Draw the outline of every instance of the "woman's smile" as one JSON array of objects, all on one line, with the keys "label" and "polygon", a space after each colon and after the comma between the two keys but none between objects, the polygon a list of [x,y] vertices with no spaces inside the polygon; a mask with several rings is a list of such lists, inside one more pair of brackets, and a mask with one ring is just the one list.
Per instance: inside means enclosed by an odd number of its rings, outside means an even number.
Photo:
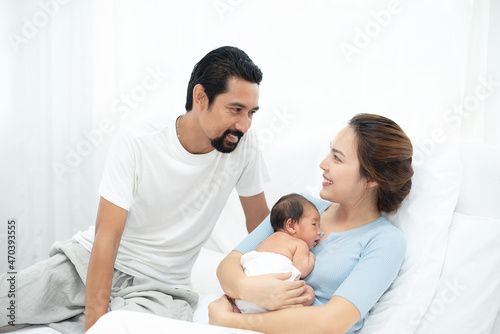
[{"label": "woman's smile", "polygon": [[323,175],[323,179],[322,186],[325,187],[333,184],[333,181],[327,178]]}]

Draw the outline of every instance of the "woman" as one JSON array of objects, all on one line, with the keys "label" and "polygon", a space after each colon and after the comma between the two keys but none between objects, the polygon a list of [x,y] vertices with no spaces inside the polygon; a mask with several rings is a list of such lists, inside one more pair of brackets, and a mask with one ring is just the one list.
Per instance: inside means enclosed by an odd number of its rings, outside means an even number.
[{"label": "woman", "polygon": [[253,250],[264,239],[272,233],[268,218],[224,259],[219,266],[217,274],[224,290],[230,298],[247,300],[268,309],[276,311],[256,314],[246,314],[234,313],[229,298],[225,296],[209,305],[210,324],[260,331],[267,333],[354,333],[360,329],[368,312],[396,278],[404,257],[406,243],[401,232],[380,215],[381,211],[389,213],[395,211],[410,191],[413,172],[411,164],[413,150],[410,140],[399,126],[386,117],[370,114],[360,114],[351,119],[348,126],[339,133],[331,145],[331,151],[320,164],[324,177],[320,197],[324,200],[308,197],[317,207],[321,215],[320,228],[324,234],[313,250],[316,260],[314,269],[305,281],[315,290],[315,301],[311,307],[294,307],[311,297],[305,293],[304,281],[284,282],[290,274],[274,274],[250,277],[246,277],[239,262],[242,254]]}]

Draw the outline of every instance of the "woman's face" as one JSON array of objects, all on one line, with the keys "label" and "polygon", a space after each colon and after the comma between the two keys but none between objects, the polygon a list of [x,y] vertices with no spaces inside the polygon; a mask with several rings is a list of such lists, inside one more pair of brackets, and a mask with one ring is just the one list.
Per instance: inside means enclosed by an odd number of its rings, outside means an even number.
[{"label": "woman's face", "polygon": [[324,171],[323,176],[322,188],[320,192],[321,198],[332,202],[349,205],[355,205],[361,200],[366,189],[366,182],[365,178],[361,178],[359,171],[360,166],[357,154],[357,137],[352,127],[348,126],[340,131],[331,144],[330,152],[320,164],[320,168]]}]

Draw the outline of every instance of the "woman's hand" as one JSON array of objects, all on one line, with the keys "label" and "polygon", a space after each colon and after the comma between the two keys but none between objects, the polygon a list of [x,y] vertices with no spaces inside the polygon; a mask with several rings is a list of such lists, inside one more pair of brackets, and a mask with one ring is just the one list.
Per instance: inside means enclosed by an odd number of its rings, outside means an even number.
[{"label": "woman's hand", "polygon": [[295,306],[301,306],[301,304],[309,300],[310,295],[303,296],[306,289],[304,281],[284,281],[291,277],[291,273],[274,274],[270,274],[248,277],[245,274],[241,266],[240,261],[242,254],[237,251],[233,251],[218,265],[217,274],[220,283],[225,293],[232,298],[248,301],[270,310],[275,310]]},{"label": "woman's hand", "polygon": [[306,288],[305,292],[302,295],[302,297],[306,297],[309,299],[305,302],[301,304],[304,306],[309,306],[313,304],[315,299],[315,293],[312,287],[306,284],[305,286]]},{"label": "woman's hand", "polygon": [[233,314],[233,306],[226,295],[223,295],[222,297],[216,300],[209,304],[208,309],[209,320],[209,324],[213,325],[222,326],[230,326],[230,318]]},{"label": "woman's hand", "polygon": [[274,310],[292,307],[301,306],[305,303],[314,301],[314,294],[305,294],[306,290],[306,286],[304,281],[286,281],[291,275],[291,273],[282,273],[280,274],[270,274],[247,277],[243,280],[243,287],[242,291],[246,292],[240,299],[252,302],[269,310]]}]

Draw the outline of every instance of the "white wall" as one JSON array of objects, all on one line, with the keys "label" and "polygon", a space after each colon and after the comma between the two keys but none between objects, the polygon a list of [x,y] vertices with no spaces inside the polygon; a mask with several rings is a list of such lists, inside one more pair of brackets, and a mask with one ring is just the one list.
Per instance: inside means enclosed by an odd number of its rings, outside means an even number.
[{"label": "white wall", "polygon": [[[397,121],[415,142],[415,162],[421,161],[443,140],[472,139],[499,146],[500,112],[498,52],[499,1],[438,0],[300,1],[202,0],[192,1],[160,1],[9,0],[0,2],[0,110],[1,148],[0,243],[0,259],[6,259],[7,220],[17,218],[17,267],[22,268],[47,256],[47,249],[53,241],[64,239],[94,223],[98,199],[97,190],[109,142],[118,128],[154,113],[183,114],[187,82],[193,66],[208,51],[222,45],[233,45],[244,49],[265,74],[261,87],[260,109],[252,126],[259,134],[266,156],[272,156],[283,146],[297,145],[296,157],[284,157],[281,165],[270,166],[272,176],[282,184],[283,177],[291,177],[290,187],[280,190],[269,184],[268,199],[271,205],[280,193],[295,190],[294,175],[303,175],[305,170],[319,177],[318,163],[336,132],[357,112],[379,113]],[[303,150],[316,152],[317,161],[300,161]],[[7,263],[1,260],[0,272],[7,271]]]}]

